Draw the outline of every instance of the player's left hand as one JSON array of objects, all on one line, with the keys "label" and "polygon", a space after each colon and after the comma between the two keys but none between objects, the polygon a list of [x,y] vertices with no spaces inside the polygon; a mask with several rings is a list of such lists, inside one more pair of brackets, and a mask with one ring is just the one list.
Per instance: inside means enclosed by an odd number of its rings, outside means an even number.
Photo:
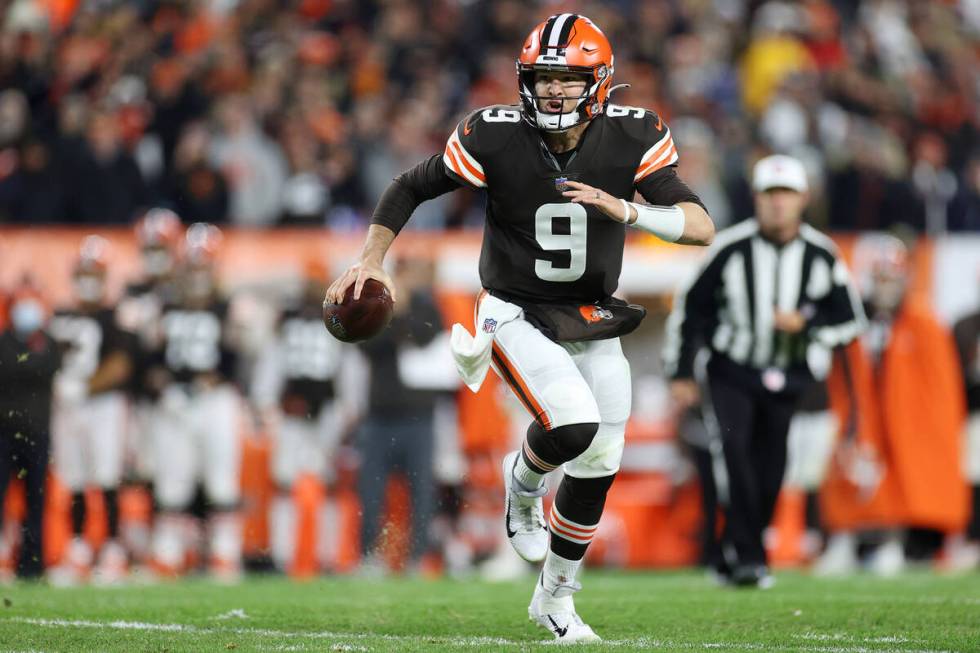
[{"label": "player's left hand", "polygon": [[569,180],[564,183],[572,190],[566,190],[561,194],[573,202],[593,206],[612,219],[621,223],[625,223],[627,217],[624,213],[623,203],[620,199],[601,190],[580,182]]}]

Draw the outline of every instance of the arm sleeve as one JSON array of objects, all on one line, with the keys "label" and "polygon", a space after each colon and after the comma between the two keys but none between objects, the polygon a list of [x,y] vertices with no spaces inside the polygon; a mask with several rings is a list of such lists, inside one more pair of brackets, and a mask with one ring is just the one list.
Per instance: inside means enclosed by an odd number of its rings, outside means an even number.
[{"label": "arm sleeve", "polygon": [[676,175],[676,166],[671,165],[662,168],[644,177],[636,183],[636,189],[650,204],[662,206],[671,206],[681,202],[692,202],[707,210],[702,201],[694,191],[682,180]]},{"label": "arm sleeve", "polygon": [[838,347],[850,343],[864,331],[867,320],[857,291],[843,262],[835,258],[832,268],[832,284],[831,289],[824,299],[817,305],[815,314],[807,320],[807,331],[811,339],[830,348]]},{"label": "arm sleeve", "polygon": [[406,223],[416,208],[425,201],[437,197],[460,187],[460,183],[446,172],[442,155],[434,155],[395,177],[383,194],[376,207],[370,223],[387,227],[397,234]]},{"label": "arm sleeve", "polygon": [[672,379],[688,379],[693,377],[694,361],[698,351],[707,341],[718,320],[717,298],[722,284],[721,273],[726,259],[723,250],[709,253],[709,259],[697,272],[694,278],[681,287],[675,297],[674,306],[666,325],[666,340],[664,350],[664,362],[666,375]]}]

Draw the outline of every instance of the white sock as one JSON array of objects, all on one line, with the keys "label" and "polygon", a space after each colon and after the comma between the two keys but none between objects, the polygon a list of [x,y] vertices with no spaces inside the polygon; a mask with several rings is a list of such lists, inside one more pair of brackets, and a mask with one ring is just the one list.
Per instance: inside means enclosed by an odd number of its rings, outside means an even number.
[{"label": "white sock", "polygon": [[171,569],[178,570],[183,567],[184,559],[184,541],[181,517],[172,513],[162,513],[156,518],[152,547],[152,553],[155,560]]},{"label": "white sock", "polygon": [[525,462],[522,452],[519,451],[516,463],[513,470],[514,478],[520,486],[527,490],[535,490],[541,487],[544,481],[544,475],[532,470]]},{"label": "white sock", "polygon": [[226,512],[222,511],[213,514],[210,518],[210,552],[212,560],[236,567],[240,567],[242,560],[242,529],[241,520],[237,512],[232,511]]},{"label": "white sock", "polygon": [[290,494],[284,493],[276,496],[271,503],[269,519],[270,530],[269,534],[270,542],[270,553],[276,568],[282,571],[288,570],[294,559],[295,551],[296,511]]},{"label": "white sock", "polygon": [[325,569],[333,569],[338,565],[339,549],[340,520],[341,516],[338,502],[331,497],[326,499],[320,507],[317,532],[317,555],[320,566]]},{"label": "white sock", "polygon": [[570,585],[574,583],[578,571],[582,564],[582,560],[570,560],[562,557],[549,550],[546,557],[543,568],[543,586],[549,595],[560,585]]}]

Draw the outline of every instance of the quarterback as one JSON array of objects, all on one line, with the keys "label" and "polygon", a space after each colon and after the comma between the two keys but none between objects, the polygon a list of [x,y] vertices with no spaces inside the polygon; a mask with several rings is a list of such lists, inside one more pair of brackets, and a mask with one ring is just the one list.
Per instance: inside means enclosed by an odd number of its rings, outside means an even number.
[{"label": "quarterback", "polygon": [[[469,388],[477,390],[489,366],[509,385],[534,418],[521,449],[504,457],[505,529],[512,546],[527,561],[544,563],[528,609],[530,618],[562,642],[599,641],[598,635],[577,615],[571,595],[581,588],[575,577],[600,520],[607,492],[619,468],[631,398],[630,371],[618,338],[638,326],[644,311],[613,297],[621,273],[626,227],[643,230],[669,242],[710,245],[715,229],[699,198],[675,175],[678,155],[666,123],[652,110],[609,104],[615,62],[611,47],[601,30],[585,16],[566,13],[552,16],[531,30],[516,63],[520,104],[491,106],[469,113],[450,134],[445,149],[395,178],[377,205],[360,259],[329,287],[326,300],[338,303],[352,283],[356,298],[368,277],[377,279],[396,292],[381,263],[395,236],[421,202],[463,186],[487,191],[486,222],[479,269],[483,291],[478,299],[475,337],[456,324],[452,343],[458,368]],[[543,512],[544,476],[562,466],[564,474],[547,521]],[[647,203],[631,202],[637,190]]]}]

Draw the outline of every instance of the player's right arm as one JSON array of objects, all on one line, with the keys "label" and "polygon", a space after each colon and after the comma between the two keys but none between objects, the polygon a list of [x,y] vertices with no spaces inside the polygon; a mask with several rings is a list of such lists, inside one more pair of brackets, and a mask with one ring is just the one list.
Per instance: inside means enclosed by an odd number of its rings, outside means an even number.
[{"label": "player's right arm", "polygon": [[434,155],[396,177],[383,194],[373,214],[366,241],[358,261],[331,284],[326,293],[326,301],[340,304],[348,287],[354,284],[354,297],[358,298],[366,280],[372,278],[384,284],[392,295],[393,300],[397,299],[394,284],[383,268],[384,257],[395,238],[417,207],[423,202],[464,186],[476,189],[486,188],[486,179],[478,153],[500,139],[500,134],[487,123],[478,133],[475,125],[498,121],[503,117],[510,123],[505,106],[476,111],[460,122],[450,135],[443,153]]}]

